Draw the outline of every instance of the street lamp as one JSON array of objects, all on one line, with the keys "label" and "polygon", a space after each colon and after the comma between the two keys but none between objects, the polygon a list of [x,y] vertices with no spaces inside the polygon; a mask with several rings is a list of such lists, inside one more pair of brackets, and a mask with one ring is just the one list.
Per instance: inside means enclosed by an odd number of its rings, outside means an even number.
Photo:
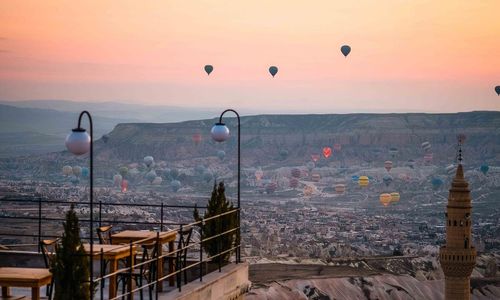
[{"label": "street lamp", "polygon": [[238,167],[237,172],[237,220],[238,226],[237,237],[238,247],[236,250],[236,261],[238,264],[241,260],[241,253],[240,237],[241,233],[240,214],[240,176],[241,162],[240,139],[240,116],[235,110],[231,109],[227,109],[221,113],[219,118],[219,122],[214,125],[211,130],[211,135],[213,139],[217,142],[224,142],[229,138],[230,134],[229,128],[222,122],[223,115],[227,112],[232,112],[236,115],[238,124],[237,125],[238,129],[237,148],[237,157],[238,161],[237,166]]},{"label": "street lamp", "polygon": [[[79,116],[77,128],[71,130],[73,131],[66,137],[65,144],[68,150],[75,155],[82,155],[90,152],[89,158],[90,160],[89,176],[90,182],[90,204],[89,202],[90,210],[90,252],[92,258],[93,252],[93,240],[92,236],[93,232],[93,128],[92,117],[88,111],[82,111]],[[93,297],[93,263],[91,258],[89,266],[90,270],[90,290],[91,300]],[[87,115],[89,122],[90,130],[89,128],[90,136],[85,129],[81,127],[81,122],[83,115]]]}]

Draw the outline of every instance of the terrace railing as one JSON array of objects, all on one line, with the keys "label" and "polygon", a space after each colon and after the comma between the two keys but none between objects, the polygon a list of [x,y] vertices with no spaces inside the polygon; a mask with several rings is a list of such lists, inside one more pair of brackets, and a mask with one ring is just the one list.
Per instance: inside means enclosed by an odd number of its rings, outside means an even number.
[{"label": "terrace railing", "polygon": [[[178,252],[185,251],[191,253],[191,263],[183,267],[176,268],[162,277],[156,271],[156,278],[152,281],[121,294],[111,299],[118,299],[127,296],[127,298],[143,289],[148,289],[153,285],[155,292],[154,298],[158,299],[159,284],[176,277],[177,290],[181,291],[183,281],[180,275],[187,270],[192,274],[197,274],[198,280],[203,281],[204,271],[204,265],[208,262],[215,262],[220,273],[223,264],[222,257],[241,250],[241,228],[239,223],[232,228],[228,228],[224,222],[228,215],[234,215],[235,220],[239,220],[240,209],[236,208],[232,210],[191,223],[173,222],[164,222],[164,214],[166,209],[196,209],[202,210],[207,208],[203,206],[183,205],[150,204],[110,203],[96,202],[94,209],[98,210],[96,223],[100,226],[104,224],[145,225],[157,227],[156,237],[137,241],[122,245],[122,247],[130,249],[132,257],[134,245],[139,246],[146,241],[155,243],[156,247],[162,247],[160,240],[160,233],[167,226],[176,226],[168,230],[178,233],[189,227],[200,228],[210,221],[221,221],[221,232],[205,238],[199,229],[199,239],[193,239],[188,245],[179,247],[171,251],[166,251],[154,258],[130,265],[108,274],[103,274],[104,258],[105,252],[101,250],[100,255],[101,273],[96,277],[92,273],[90,280],[93,286],[101,286],[96,294],[104,300],[104,280],[119,274],[126,274],[128,280],[132,282],[132,271],[144,265],[154,264],[158,267],[161,261],[167,261],[176,257]],[[59,223],[65,220],[64,218],[47,217],[43,215],[43,205],[62,205],[89,206],[89,202],[55,201],[51,201],[40,198],[33,199],[29,198],[9,198],[0,200],[0,206],[5,207],[7,202],[36,207],[36,214],[10,215],[6,209],[2,209],[0,220],[16,220],[36,223],[37,232],[31,233],[25,233],[7,232],[8,226],[0,226],[0,237],[18,237],[29,238],[38,240],[37,247],[41,240],[48,238],[57,238],[61,236],[54,234],[48,234],[42,229],[50,223]],[[108,206],[138,207],[160,209],[160,217],[158,222],[150,222],[139,220],[128,221],[107,219],[103,217],[103,209]],[[204,244],[217,242],[217,252],[211,256],[203,251]],[[222,243],[225,235],[235,235],[235,242],[231,245],[224,247]],[[79,217],[82,224],[91,223],[91,219]],[[94,232],[88,236],[82,236],[84,240],[95,239]],[[89,259],[96,260],[95,255],[91,258],[89,253]],[[239,259],[235,256],[235,262],[240,263]],[[14,248],[17,245],[5,245]],[[192,259],[194,253],[197,259]],[[176,266],[183,266],[177,262]]]}]

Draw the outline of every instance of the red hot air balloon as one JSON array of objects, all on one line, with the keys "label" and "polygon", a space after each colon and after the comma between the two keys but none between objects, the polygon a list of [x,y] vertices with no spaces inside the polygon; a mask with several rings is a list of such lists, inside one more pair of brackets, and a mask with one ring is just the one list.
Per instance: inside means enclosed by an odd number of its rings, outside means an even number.
[{"label": "red hot air balloon", "polygon": [[291,178],[289,182],[289,186],[292,188],[297,188],[299,184],[299,182],[297,178]]},{"label": "red hot air balloon", "polygon": [[123,181],[122,179],[121,186],[121,190],[123,193],[127,192],[128,186],[128,181],[124,179]]},{"label": "red hot air balloon", "polygon": [[323,150],[323,155],[325,158],[329,158],[330,157],[332,153],[332,149],[329,147],[324,147]]},{"label": "red hot air balloon", "polygon": [[194,134],[193,134],[192,138],[193,142],[197,145],[201,143],[202,139],[202,135],[200,133],[196,133]]},{"label": "red hot air balloon", "polygon": [[320,159],[320,155],[316,154],[312,154],[314,155],[311,155],[311,159],[315,162],[316,162]]}]

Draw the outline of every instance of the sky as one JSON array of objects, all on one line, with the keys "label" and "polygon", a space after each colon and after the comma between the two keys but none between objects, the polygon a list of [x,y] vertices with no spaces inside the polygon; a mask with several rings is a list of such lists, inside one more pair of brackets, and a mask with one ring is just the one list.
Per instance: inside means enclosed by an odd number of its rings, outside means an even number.
[{"label": "sky", "polygon": [[[65,99],[75,101],[103,102],[107,101],[202,108],[229,107],[256,112],[309,113],[382,112],[449,112],[479,110],[500,110],[500,98],[493,90],[500,83],[500,0],[473,1],[467,0],[413,1],[406,0],[324,1],[265,0],[237,1],[166,1],[88,0],[84,1],[28,0],[1,0],[0,8],[0,100]],[[340,53],[340,46],[349,44],[352,50],[347,58]],[[274,79],[268,72],[270,65],[276,65],[280,70]],[[208,63],[215,67],[210,77],[202,69]]]}]

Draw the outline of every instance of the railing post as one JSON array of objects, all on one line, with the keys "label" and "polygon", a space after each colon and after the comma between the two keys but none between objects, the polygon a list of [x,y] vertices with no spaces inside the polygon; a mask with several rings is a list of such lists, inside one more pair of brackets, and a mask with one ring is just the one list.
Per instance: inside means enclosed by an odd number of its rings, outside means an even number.
[{"label": "railing post", "polygon": [[224,217],[219,215],[218,218],[220,218],[220,226],[216,226],[220,229],[218,233],[217,231],[218,237],[218,264],[219,272],[221,272],[222,258],[224,257],[221,255],[222,247],[222,237],[221,233],[223,232],[224,228]]},{"label": "railing post", "polygon": [[182,275],[180,271],[182,264],[180,263],[181,257],[182,256],[178,253],[182,253],[178,251],[184,248],[183,241],[182,242],[183,236],[182,237],[183,230],[183,226],[184,225],[180,224],[179,246],[181,246],[181,249],[178,248],[176,254],[176,272],[177,272],[176,276],[178,288],[179,292],[181,292],[181,288],[182,282],[181,284]]},{"label": "railing post", "polygon": [[41,214],[42,212],[42,197],[38,197],[38,251],[40,254],[41,250],[41,245],[40,245],[42,238],[42,228],[41,230],[42,222]]},{"label": "railing post", "polygon": [[201,223],[199,234],[200,238],[200,243],[199,248],[200,246],[199,253],[200,262],[199,269],[199,276],[200,282],[202,282],[203,272],[203,249],[202,245],[203,241],[203,237],[202,235],[204,223],[204,218],[202,218]]},{"label": "railing post", "polygon": [[[156,275],[155,294],[156,300],[158,300],[159,288],[159,277],[160,259],[160,248],[162,245],[160,244],[160,240],[159,238],[160,232],[157,232],[156,243],[156,254],[157,258],[156,261]],[[163,262],[163,259],[160,261]]]},{"label": "railing post", "polygon": [[99,204],[99,227],[102,227],[102,202],[100,199]]},{"label": "railing post", "polygon": [[162,201],[161,205],[161,209],[160,224],[160,231],[163,231],[163,226],[164,210],[164,204]]},{"label": "railing post", "polygon": [[237,224],[238,228],[237,233],[237,241],[236,258],[236,262],[237,264],[241,262],[241,218],[240,211],[241,213],[241,208],[238,208],[237,213]]},{"label": "railing post", "polygon": [[128,294],[128,299],[131,300],[133,299],[132,291],[132,287],[133,269],[133,263],[134,265],[133,259],[134,261],[133,252],[133,244],[131,240],[130,243],[130,248],[129,264],[129,280],[127,288]]},{"label": "railing post", "polygon": [[[105,279],[103,279],[104,275],[104,253],[103,248],[101,248],[100,255],[100,270],[101,268],[100,275],[100,295],[101,299],[104,299],[104,283]],[[110,287],[111,289],[111,286]]]}]

